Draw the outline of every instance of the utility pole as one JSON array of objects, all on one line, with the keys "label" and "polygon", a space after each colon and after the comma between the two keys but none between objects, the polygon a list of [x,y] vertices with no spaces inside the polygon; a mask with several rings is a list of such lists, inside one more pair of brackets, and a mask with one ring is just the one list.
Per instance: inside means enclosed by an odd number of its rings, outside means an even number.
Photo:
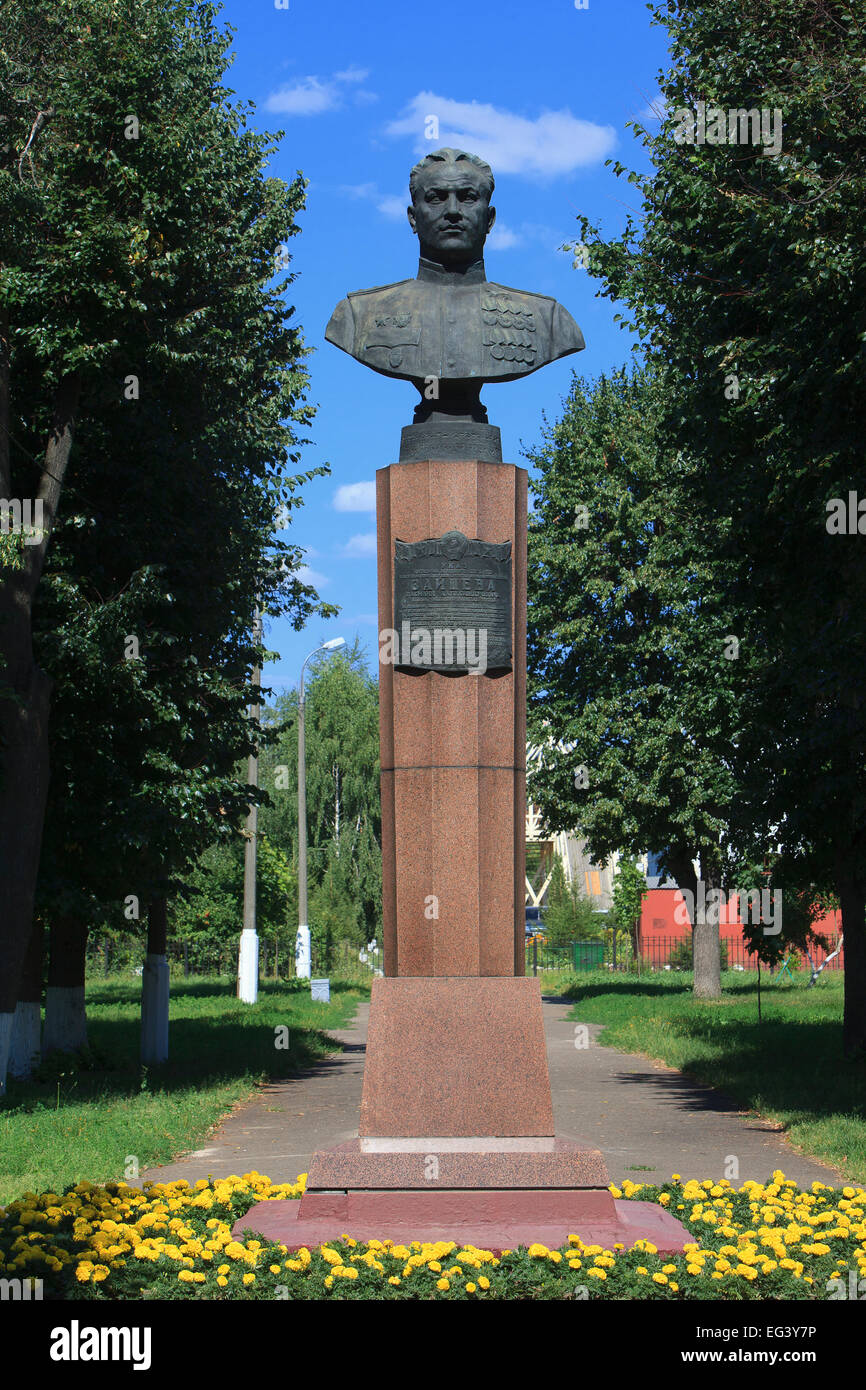
[{"label": "utility pole", "polygon": [[304,676],[307,663],[320,652],[332,652],[346,645],[344,638],[336,638],[322,644],[309,654],[302,664],[299,691],[298,720],[298,883],[299,917],[295,954],[297,978],[311,979],[311,944],[308,917],[307,870],[307,850],[305,724],[305,699]]},{"label": "utility pole", "polygon": [[[253,1003],[257,1002],[259,966],[259,945],[256,921],[257,809],[257,804],[251,803],[245,825],[243,928],[240,941],[237,995],[242,1002]],[[257,738],[260,715],[259,692],[261,681],[261,668],[257,661],[253,669],[252,678],[255,702],[250,708],[250,715],[255,725]],[[248,785],[258,788],[258,741],[248,759]],[[262,623],[260,610],[257,603],[255,610],[253,635],[256,646],[261,645]]]}]

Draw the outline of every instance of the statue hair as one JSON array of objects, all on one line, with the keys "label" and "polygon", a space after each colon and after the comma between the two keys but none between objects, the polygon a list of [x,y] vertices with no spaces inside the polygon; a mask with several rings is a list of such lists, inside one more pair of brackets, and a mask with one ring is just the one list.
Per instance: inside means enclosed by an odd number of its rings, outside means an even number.
[{"label": "statue hair", "polygon": [[488,201],[494,192],[494,178],[490,166],[478,156],[448,147],[444,147],[427,155],[411,169],[409,181],[410,199],[414,204],[419,178],[431,165],[440,163],[455,164],[460,161],[469,161],[481,176]]}]

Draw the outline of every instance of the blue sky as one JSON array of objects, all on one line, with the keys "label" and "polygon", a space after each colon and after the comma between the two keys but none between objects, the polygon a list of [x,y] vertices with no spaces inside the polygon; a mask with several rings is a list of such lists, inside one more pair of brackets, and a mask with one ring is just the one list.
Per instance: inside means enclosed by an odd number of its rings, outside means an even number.
[{"label": "blue sky", "polygon": [[[497,223],[484,251],[488,279],[557,297],[580,323],[587,349],[516,382],[484,388],[490,422],[501,427],[504,459],[526,466],[521,449],[538,443],[543,414],[556,419],[574,370],[592,377],[626,362],[631,341],[613,320],[615,306],[596,296],[595,284],[558,248],[577,237],[576,215],[583,212],[612,234],[637,205],[636,189],[604,167],[605,158],[619,158],[630,168],[646,168],[645,154],[626,125],[657,99],[657,70],[668,66],[665,30],[653,25],[643,0],[589,0],[587,9],[576,9],[573,0],[462,0],[416,5],[389,0],[289,0],[285,9],[269,0],[229,0],[220,17],[234,27],[235,62],[226,79],[239,98],[255,102],[254,125],[285,132],[270,172],[290,180],[299,169],[309,181],[301,234],[289,243],[297,279],[288,292],[309,347],[310,400],[319,406],[304,464],[330,463],[332,476],[309,483],[286,537],[305,548],[312,583],[343,611],[335,620],[315,620],[299,634],[282,620],[266,626],[267,643],[281,654],[262,677],[276,691],[296,684],[302,659],[324,639],[360,637],[376,670],[376,561],[372,488],[376,469],[397,460],[401,426],[410,422],[417,394],[411,384],[380,377],[323,340],[327,319],[346,292],[415,276],[418,246],[406,219],[408,170],[424,153],[446,144],[481,154],[494,168]],[[428,116],[439,121],[439,139],[424,139]]]}]

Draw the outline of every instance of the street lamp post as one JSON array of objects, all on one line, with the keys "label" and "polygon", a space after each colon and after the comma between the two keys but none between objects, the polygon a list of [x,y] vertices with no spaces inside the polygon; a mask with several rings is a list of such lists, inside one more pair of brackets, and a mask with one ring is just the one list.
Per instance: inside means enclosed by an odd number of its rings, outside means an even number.
[{"label": "street lamp post", "polygon": [[307,979],[311,978],[311,948],[307,899],[307,852],[305,730],[305,703],[304,674],[307,663],[320,652],[332,652],[346,645],[344,638],[336,638],[321,644],[302,663],[299,691],[298,738],[298,878],[299,922],[296,940],[296,977]]}]

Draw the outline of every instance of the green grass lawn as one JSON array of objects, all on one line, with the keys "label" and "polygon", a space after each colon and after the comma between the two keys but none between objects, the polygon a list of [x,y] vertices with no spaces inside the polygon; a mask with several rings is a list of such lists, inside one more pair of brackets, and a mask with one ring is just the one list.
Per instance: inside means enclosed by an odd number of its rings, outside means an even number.
[{"label": "green grass lawn", "polygon": [[793,983],[762,980],[762,1022],[757,1016],[757,978],[754,973],[724,972],[722,999],[713,1002],[693,998],[691,975],[614,976],[598,971],[566,976],[549,973],[542,978],[542,990],[576,1001],[570,1017],[579,1022],[605,1024],[600,1044],[656,1058],[724,1092],[746,1109],[755,1111],[782,1126],[797,1150],[831,1164],[855,1182],[866,1181],[866,1063],[847,1063],[842,1056],[843,977],[840,972],[825,972],[812,990],[806,987],[808,976],[804,971]]},{"label": "green grass lawn", "polygon": [[[128,1156],[135,1156],[141,1169],[171,1160],[181,1152],[199,1147],[216,1121],[264,1079],[285,1077],[339,1047],[326,1033],[349,1023],[366,992],[361,985],[331,980],[331,1003],[312,1003],[308,988],[289,983],[262,983],[256,1006],[237,1001],[234,981],[200,978],[171,982],[170,1061],[159,1068],[143,1069],[139,1061],[141,981],[126,978],[91,982],[87,990],[88,1030],[91,1055],[80,1064],[61,1054],[47,1060],[32,1083],[10,1082],[7,1098],[0,1102],[0,1206],[29,1190],[60,1190],[85,1178],[97,1183],[124,1177]],[[275,1047],[278,1027],[288,1028],[288,1050]]]}]

